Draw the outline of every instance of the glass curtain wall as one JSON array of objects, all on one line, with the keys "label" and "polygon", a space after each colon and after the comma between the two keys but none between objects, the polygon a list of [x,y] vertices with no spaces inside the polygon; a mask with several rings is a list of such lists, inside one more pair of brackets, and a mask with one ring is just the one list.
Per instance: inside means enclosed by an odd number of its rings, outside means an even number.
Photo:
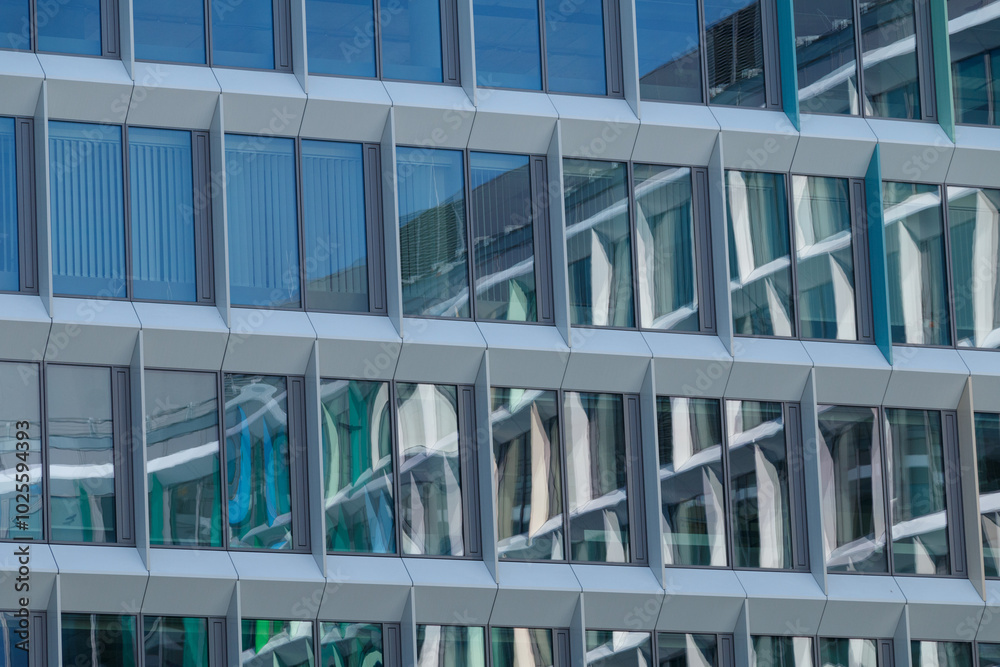
[{"label": "glass curtain wall", "polygon": [[441,625],[416,625],[417,647],[416,665],[432,665],[436,667],[486,667],[486,640],[484,628]]},{"label": "glass curtain wall", "polygon": [[213,66],[260,69],[275,69],[274,46],[274,9],[271,0],[242,0],[238,3],[232,2],[224,4],[214,3],[211,19]]},{"label": "glass curtain wall", "polygon": [[913,640],[911,644],[911,666],[916,667],[921,667],[925,665],[930,665],[934,667],[966,667],[973,664],[972,644],[965,642],[935,641],[921,641]]},{"label": "glass curtain wall", "polygon": [[556,664],[552,630],[546,629],[514,628],[503,628],[493,627],[491,631],[492,667],[552,667]]},{"label": "glass curtain wall", "polygon": [[585,667],[644,667],[652,664],[652,648],[650,632],[592,630],[585,630]]},{"label": "glass curtain wall", "polygon": [[[38,541],[43,540],[43,514],[44,496],[42,461],[40,380],[37,365],[0,362],[0,539],[27,538]],[[26,503],[17,495],[26,493],[30,502]]]},{"label": "glass curtain wall", "polygon": [[205,64],[207,60],[205,18],[205,0],[177,0],[167,3],[156,0],[132,0],[135,56],[137,60],[159,61],[180,63]]},{"label": "glass curtain wall", "polygon": [[375,624],[321,622],[320,627],[320,657],[319,664],[325,667],[375,667],[385,664],[382,626]]},{"label": "glass curtain wall", "polygon": [[813,667],[814,663],[813,646],[813,639],[809,637],[769,636],[752,636],[752,667]]},{"label": "glass curtain wall", "polygon": [[1000,348],[1000,190],[947,186],[949,234],[953,291],[952,300],[957,333],[956,340],[959,347]]},{"label": "glass curtain wall", "polygon": [[870,639],[828,638],[819,638],[820,665],[824,667],[878,667],[878,654],[876,641]]},{"label": "glass curtain wall", "polygon": [[880,0],[860,3],[861,57],[864,85],[864,111],[866,116],[903,119],[922,119],[918,59],[916,37],[915,0]]},{"label": "glass curtain wall", "polygon": [[[19,256],[17,168],[15,120],[11,118],[0,118],[0,291],[17,292],[20,286]],[[0,8],[0,22],[2,22],[2,8]]]},{"label": "glass curtain wall", "polygon": [[102,667],[132,667],[138,664],[136,627],[136,620],[134,616],[98,614],[62,613],[61,617],[62,661],[63,667],[75,667],[81,664],[96,664]]},{"label": "glass curtain wall", "polygon": [[950,49],[956,122],[983,125],[1000,125],[1000,15],[997,10],[997,0],[949,0],[948,7]]},{"label": "glass curtain wall", "polygon": [[316,663],[313,642],[313,623],[309,621],[255,620],[243,619],[241,623],[241,645],[240,664],[249,667],[256,667],[260,665],[271,665],[283,667],[314,667]]},{"label": "glass curtain wall", "polygon": [[978,482],[985,575],[989,577],[1000,577],[1000,414],[976,412],[975,417],[975,432],[978,467]]},{"label": "glass curtain wall", "polygon": [[38,40],[37,49],[41,52],[45,52],[78,55],[99,56],[103,54],[101,7],[101,0],[60,0],[54,9],[51,5],[36,6],[35,23]]},{"label": "glass curtain wall", "polygon": [[143,621],[143,636],[144,667],[210,667],[208,619],[201,618],[144,616]]},{"label": "glass curtain wall", "polygon": [[717,636],[713,634],[695,634],[657,633],[657,655],[659,667],[716,667],[720,664],[718,642]]}]

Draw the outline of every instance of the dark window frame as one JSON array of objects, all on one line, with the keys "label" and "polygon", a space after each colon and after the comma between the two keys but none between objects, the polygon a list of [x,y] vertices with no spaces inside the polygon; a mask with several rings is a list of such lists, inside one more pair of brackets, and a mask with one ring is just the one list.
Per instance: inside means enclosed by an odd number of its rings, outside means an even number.
[{"label": "dark window frame", "polygon": [[8,46],[0,46],[0,52],[7,51],[14,51],[47,55],[67,55],[73,57],[115,59],[121,59],[119,16],[119,2],[127,2],[131,0],[100,0],[101,44],[102,53],[98,55],[88,54],[79,54],[39,50],[38,45],[38,4],[40,0],[29,0],[28,15],[30,34],[21,36],[30,40],[30,48],[16,48]]},{"label": "dark window frame", "polygon": [[15,166],[16,174],[18,252],[19,290],[0,290],[0,294],[23,294],[38,295],[37,216],[34,132],[34,118],[16,117],[8,117],[14,121]]}]

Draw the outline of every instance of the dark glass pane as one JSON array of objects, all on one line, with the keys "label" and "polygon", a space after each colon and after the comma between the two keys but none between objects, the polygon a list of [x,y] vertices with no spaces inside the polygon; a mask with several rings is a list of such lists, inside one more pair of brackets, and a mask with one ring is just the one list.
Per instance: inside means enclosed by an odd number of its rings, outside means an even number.
[{"label": "dark glass pane", "polygon": [[860,110],[857,70],[857,55],[854,16],[854,3],[850,0],[794,0],[797,75],[800,110],[805,113],[859,114]]},{"label": "dark glass pane", "polygon": [[752,654],[751,667],[813,667],[813,640],[809,637],[763,636],[752,636]]},{"label": "dark glass pane", "polygon": [[987,68],[988,58],[978,54],[963,60],[953,63],[952,70],[955,104],[955,119],[958,123],[981,124],[985,125],[990,123],[990,82],[987,78]]},{"label": "dark glass pane", "polygon": [[872,639],[819,638],[820,664],[823,667],[878,667],[877,643]]},{"label": "dark glass pane", "polygon": [[417,625],[417,648],[416,665],[432,665],[436,667],[486,667],[485,630],[480,627],[468,627],[433,625]]},{"label": "dark glass pane", "polygon": [[4,481],[0,489],[0,539],[28,538],[34,540],[42,540],[42,507],[44,503],[41,449],[41,412],[38,368],[37,364],[0,362],[0,480]]},{"label": "dark glass pane", "polygon": [[977,413],[975,415],[975,435],[978,464],[978,481],[985,574],[989,577],[1000,577],[1000,414],[984,413]]},{"label": "dark glass pane", "polygon": [[1000,348],[1000,283],[997,278],[1000,273],[1000,190],[948,186],[949,234],[955,315],[958,345],[987,348]]},{"label": "dark glass pane", "polygon": [[481,320],[492,319],[512,321],[537,321],[537,315],[531,181],[527,156],[484,153],[470,153],[471,202],[476,302],[476,317]]},{"label": "dark glass pane", "polygon": [[201,618],[163,617],[145,616],[143,620],[143,638],[145,659],[144,667],[209,667],[209,647],[208,620]]},{"label": "dark glass pane", "polygon": [[[371,77],[376,76],[374,7],[371,0],[306,0],[306,21],[309,69],[311,73]],[[382,5],[382,9],[389,17],[393,8],[399,9],[400,3],[390,0]]]},{"label": "dark glass pane", "polygon": [[638,55],[640,82],[640,94],[643,99],[680,102],[702,102],[702,65],[700,47],[700,24],[698,18],[697,2],[690,0],[636,0],[635,6],[638,41]]},{"label": "dark glass pane", "polygon": [[605,54],[603,4],[600,0],[573,0],[572,3],[547,2],[545,16],[548,87],[555,92],[602,95],[607,93]]},{"label": "dark glass pane", "polygon": [[332,623],[322,622],[320,626],[320,664],[324,667],[378,667],[385,664],[383,649],[383,635],[381,625],[354,623]]},{"label": "dark glass pane", "polygon": [[474,0],[477,84],[483,87],[498,87],[537,90],[541,89],[541,66],[539,12],[538,0]]},{"label": "dark glass pane", "polygon": [[492,667],[552,667],[555,663],[554,649],[551,630],[545,629],[511,628],[499,628],[493,627],[491,631],[492,654],[493,658]]},{"label": "dark glass pane", "polygon": [[38,51],[45,52],[102,56],[101,0],[58,0],[58,2],[37,2],[36,19],[38,38]]},{"label": "dark glass pane", "polygon": [[30,619],[16,616],[11,612],[0,612],[0,666],[7,667],[30,667],[40,661],[36,660],[34,664],[30,659],[31,652],[35,639],[31,636]]},{"label": "dark glass pane", "polygon": [[136,620],[134,616],[94,614],[63,613],[61,617],[62,661],[63,667],[78,667],[82,665],[98,665],[102,667],[133,667],[137,665],[136,644]]},{"label": "dark glass pane", "polygon": [[313,646],[313,623],[308,621],[289,621],[251,620],[243,619],[241,623],[241,644],[240,665],[247,667],[313,667],[316,663]]},{"label": "dark glass pane", "polygon": [[645,632],[611,631],[601,630],[586,630],[585,635],[585,645],[586,649],[585,662],[586,667],[646,667],[652,664],[652,656],[651,637],[649,633]]},{"label": "dark glass pane", "polygon": [[765,107],[765,72],[761,11],[761,0],[705,0],[704,4],[708,76],[709,102],[713,104],[734,105],[748,107]]},{"label": "dark glass pane", "polygon": [[657,633],[658,663],[661,667],[716,667],[720,665],[716,634],[689,634]]},{"label": "dark glass pane", "polygon": [[4,26],[0,35],[0,48],[7,49],[30,50],[31,46],[30,0],[0,0],[0,26]]},{"label": "dark glass pane", "polygon": [[492,393],[492,413],[493,453],[496,467],[498,540],[499,558],[524,559],[564,559],[563,492],[557,392],[553,391],[493,388]]},{"label": "dark glass pane", "polygon": [[947,0],[949,23],[950,52],[952,67],[956,122],[963,123],[983,124],[998,123],[993,114],[1000,111],[996,96],[1000,91],[1000,71],[996,68],[1000,54],[1000,18],[997,14],[997,0]]},{"label": "dark glass pane", "polygon": [[972,643],[941,641],[911,641],[911,666],[916,667],[922,667],[926,665],[934,665],[934,667],[968,667],[973,664]]},{"label": "dark glass pane", "polygon": [[217,375],[210,373],[197,373],[148,370],[145,374],[145,407],[150,540],[152,545],[223,546]]},{"label": "dark glass pane", "polygon": [[866,115],[890,118],[920,119],[921,115],[915,33],[914,0],[880,0],[861,4],[860,11],[865,108]]},{"label": "dark glass pane", "polygon": [[346,380],[322,381],[321,390],[321,409],[324,458],[324,499],[327,518],[327,549],[337,552],[396,553],[394,509],[393,468],[391,449],[390,401],[388,384],[384,382]]},{"label": "dark glass pane", "polygon": [[213,62],[214,66],[266,69],[274,69],[274,22],[272,0],[240,0],[240,2],[213,2],[211,15]]},{"label": "dark glass pane", "polygon": [[977,643],[979,661],[978,662],[979,667],[1000,667],[1000,644]]},{"label": "dark glass pane", "polygon": [[443,81],[441,22],[439,0],[389,0],[381,5],[381,38],[382,76],[387,79],[416,81],[439,82]]},{"label": "dark glass pane", "polygon": [[15,121],[11,118],[0,118],[0,291],[16,291],[20,288],[17,177],[17,171]]},{"label": "dark glass pane", "polygon": [[205,28],[205,0],[175,0],[169,3],[158,0],[133,0],[133,18],[136,60],[147,60],[186,63],[206,63]]}]

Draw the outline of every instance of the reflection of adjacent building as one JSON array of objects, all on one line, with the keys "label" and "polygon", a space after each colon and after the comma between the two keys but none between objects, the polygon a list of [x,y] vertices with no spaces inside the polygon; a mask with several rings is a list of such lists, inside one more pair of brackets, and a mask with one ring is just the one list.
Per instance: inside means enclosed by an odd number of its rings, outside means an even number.
[{"label": "reflection of adjacent building", "polygon": [[997,98],[1000,88],[997,83],[1000,79],[1000,3],[993,0],[948,0],[950,47],[955,92],[956,122],[980,124],[1000,124],[1000,102]]}]

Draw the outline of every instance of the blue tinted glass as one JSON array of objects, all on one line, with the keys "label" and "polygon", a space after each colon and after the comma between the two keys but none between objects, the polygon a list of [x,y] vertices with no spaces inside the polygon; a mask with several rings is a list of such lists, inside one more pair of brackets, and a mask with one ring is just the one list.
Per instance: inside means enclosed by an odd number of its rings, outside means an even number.
[{"label": "blue tinted glass", "polygon": [[205,8],[203,0],[174,0],[168,3],[157,0],[133,0],[135,52],[136,59],[189,63],[206,63],[205,34]]},{"label": "blue tinted glass", "polygon": [[60,122],[49,122],[50,168],[50,208],[52,233],[53,290],[55,294],[125,297],[125,227],[123,199],[121,128],[113,126]]},{"label": "blue tinted glass", "polygon": [[[376,76],[375,59],[375,27],[372,0],[306,0],[308,59],[310,73],[372,77]],[[391,2],[383,7],[383,11],[388,10]]]},{"label": "blue tinted glass", "polygon": [[995,115],[1000,107],[997,97],[1000,92],[997,82],[1000,77],[1000,72],[997,68],[1000,63],[1000,0],[949,0],[947,3],[949,18],[950,53],[952,64],[956,123],[985,124],[996,123]]},{"label": "blue tinted glass", "polygon": [[19,618],[11,612],[0,612],[0,659],[0,665],[7,667],[28,667],[34,662],[29,660],[31,647],[33,643],[29,637],[30,629],[27,625],[29,618]]},{"label": "blue tinted glass", "polygon": [[17,189],[15,139],[15,124],[13,119],[0,117],[0,291],[17,291],[19,287]]},{"label": "blue tinted glass", "polygon": [[0,0],[0,48],[31,50],[31,28],[29,20],[30,10],[29,0]]},{"label": "blue tinted glass", "polygon": [[479,86],[487,86],[539,90],[541,86],[539,13],[537,0],[474,0],[477,80]]},{"label": "blue tinted glass", "polygon": [[850,0],[794,0],[797,70],[800,106],[803,113],[825,113],[858,114],[860,110],[858,90],[854,14],[854,3]]},{"label": "blue tinted glass", "polygon": [[271,0],[243,0],[239,2],[212,2],[212,37],[213,64],[217,66],[268,69],[274,69],[274,39],[273,10]]},{"label": "blue tinted glass", "polygon": [[761,12],[761,0],[704,0],[706,42],[705,47],[708,54],[708,86],[710,103],[751,107],[763,107],[765,103],[764,90],[764,63]]},{"label": "blue tinted glass", "polygon": [[953,64],[953,73],[956,119],[956,123],[989,124],[989,88],[986,73],[987,60],[980,54]]},{"label": "blue tinted glass", "polygon": [[60,0],[56,2],[39,2],[37,8],[38,51],[48,52],[87,55],[102,55],[101,22],[100,0]]},{"label": "blue tinted glass", "polygon": [[606,79],[603,10],[602,0],[574,0],[570,3],[548,2],[545,15],[548,86],[550,90],[560,92],[602,95],[606,93]]},{"label": "blue tinted glass", "polygon": [[441,42],[440,9],[438,0],[389,0],[380,7],[383,77],[387,79],[439,82],[443,81]]},{"label": "blue tinted glass", "polygon": [[638,32],[638,51],[641,97],[645,99],[669,101],[702,102],[701,58],[699,49],[700,37],[697,4],[694,0],[636,0],[636,24]]},{"label": "blue tinted glass", "polygon": [[307,301],[310,309],[349,311],[369,311],[367,245],[363,155],[363,147],[359,144],[318,141],[302,141],[303,214]]},{"label": "blue tinted glass", "polygon": [[281,306],[298,307],[300,302],[295,160],[295,147],[292,139],[226,135],[228,235],[231,299],[232,305]]},{"label": "blue tinted glass", "polygon": [[918,71],[918,63],[915,38],[915,0],[898,0],[890,4],[882,3],[861,3],[860,16],[865,109],[867,115],[877,117],[921,119]]},{"label": "blue tinted glass", "polygon": [[194,214],[191,135],[186,131],[132,128],[128,132],[131,204],[133,298],[172,301],[196,301],[196,287]]}]

